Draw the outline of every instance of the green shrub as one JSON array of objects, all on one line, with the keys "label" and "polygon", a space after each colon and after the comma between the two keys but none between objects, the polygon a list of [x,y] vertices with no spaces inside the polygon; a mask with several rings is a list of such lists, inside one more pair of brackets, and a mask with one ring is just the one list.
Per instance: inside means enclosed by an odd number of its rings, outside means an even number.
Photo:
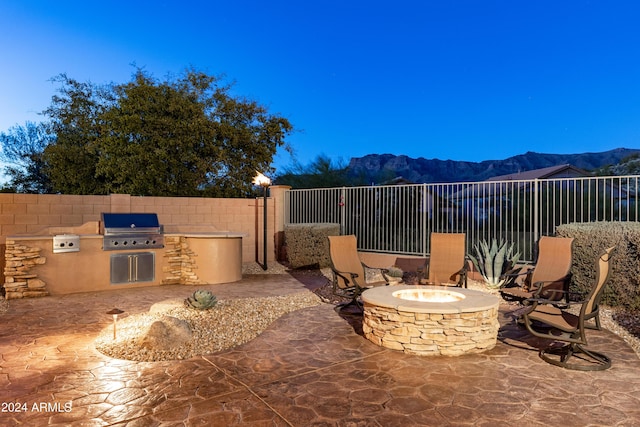
[{"label": "green shrub", "polygon": [[574,248],[572,264],[572,280],[570,291],[581,298],[587,295],[595,281],[597,257],[608,247],[615,246],[610,266],[612,270],[612,275],[608,285],[604,291],[602,303],[609,306],[617,306],[629,311],[640,311],[640,223],[632,222],[595,222],[591,223],[573,223],[556,227],[556,235],[560,237],[574,237]]},{"label": "green shrub", "polygon": [[330,262],[328,236],[336,235],[340,235],[340,225],[336,223],[308,223],[306,224],[291,224],[285,226],[285,242],[288,260],[292,268],[298,268],[310,266],[316,266],[323,268],[330,266]]}]

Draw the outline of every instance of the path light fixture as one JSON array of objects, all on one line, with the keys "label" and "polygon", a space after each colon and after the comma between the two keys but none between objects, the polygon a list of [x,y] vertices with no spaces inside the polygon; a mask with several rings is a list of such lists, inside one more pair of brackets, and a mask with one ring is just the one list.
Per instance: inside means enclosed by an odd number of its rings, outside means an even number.
[{"label": "path light fixture", "polygon": [[117,317],[120,313],[121,314],[125,312],[117,308],[115,308],[105,313],[113,316],[113,339],[116,340],[116,331]]},{"label": "path light fixture", "polygon": [[263,250],[263,263],[262,267],[266,272],[267,268],[267,192],[268,188],[271,184],[271,179],[258,171],[253,180],[253,184],[261,186],[263,189]]}]

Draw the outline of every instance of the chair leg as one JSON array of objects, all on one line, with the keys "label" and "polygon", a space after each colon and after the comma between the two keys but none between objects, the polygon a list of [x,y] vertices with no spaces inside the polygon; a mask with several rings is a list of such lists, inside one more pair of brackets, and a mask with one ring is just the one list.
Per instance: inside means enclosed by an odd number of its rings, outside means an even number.
[{"label": "chair leg", "polygon": [[[611,365],[611,359],[607,356],[601,353],[590,350],[579,344],[574,343],[560,347],[552,347],[540,351],[539,355],[545,362],[568,369],[584,371],[596,371],[608,369]],[[573,357],[575,359],[582,359],[585,363],[570,363],[569,360]]]},{"label": "chair leg", "polygon": [[601,327],[600,317],[599,314],[595,316],[596,329],[599,330],[603,329]]},{"label": "chair leg", "polygon": [[364,312],[364,308],[361,302],[356,298],[355,298],[350,301],[345,303],[343,303],[339,304],[334,307],[335,312],[339,312],[345,308],[351,306],[355,306],[359,312]]}]

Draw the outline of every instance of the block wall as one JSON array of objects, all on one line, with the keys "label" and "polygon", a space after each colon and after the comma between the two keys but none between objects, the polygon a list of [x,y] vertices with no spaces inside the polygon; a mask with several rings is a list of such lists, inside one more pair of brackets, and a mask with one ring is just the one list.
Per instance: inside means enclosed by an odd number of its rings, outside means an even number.
[{"label": "block wall", "polygon": [[[116,194],[104,196],[51,195],[0,193],[0,261],[4,267],[4,255],[7,236],[36,235],[46,233],[48,227],[76,227],[91,221],[100,221],[101,212],[127,213],[132,212],[153,212],[158,214],[160,223],[166,226],[176,225],[187,226],[197,229],[240,232],[247,235],[243,240],[243,262],[263,262],[263,202],[263,198],[250,199],[171,197],[142,197],[123,194]],[[274,261],[276,233],[283,228],[282,205],[287,186],[272,186],[267,201],[267,261]]]}]

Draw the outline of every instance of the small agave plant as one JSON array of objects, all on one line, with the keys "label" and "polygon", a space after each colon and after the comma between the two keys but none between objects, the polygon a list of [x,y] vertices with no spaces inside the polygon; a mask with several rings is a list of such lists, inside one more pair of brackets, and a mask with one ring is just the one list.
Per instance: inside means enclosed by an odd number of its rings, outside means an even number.
[{"label": "small agave plant", "polygon": [[398,267],[394,266],[393,266],[389,268],[388,269],[386,274],[390,277],[401,278],[403,277],[403,270]]},{"label": "small agave plant", "polygon": [[217,300],[216,296],[212,294],[210,290],[196,290],[193,294],[184,301],[186,307],[192,308],[200,310],[205,310],[209,309],[213,307],[217,304]]},{"label": "small agave plant", "polygon": [[402,281],[403,273],[402,269],[399,268],[395,266],[393,266],[386,269],[385,274],[387,277],[388,282],[393,283],[398,283]]},{"label": "small agave plant", "polygon": [[497,241],[494,237],[489,245],[488,241],[482,240],[474,246],[475,251],[477,256],[469,255],[474,264],[483,277],[488,288],[498,288],[508,283],[512,279],[503,277],[518,261],[520,256],[520,252],[514,253],[514,243],[510,244],[504,240]]}]

